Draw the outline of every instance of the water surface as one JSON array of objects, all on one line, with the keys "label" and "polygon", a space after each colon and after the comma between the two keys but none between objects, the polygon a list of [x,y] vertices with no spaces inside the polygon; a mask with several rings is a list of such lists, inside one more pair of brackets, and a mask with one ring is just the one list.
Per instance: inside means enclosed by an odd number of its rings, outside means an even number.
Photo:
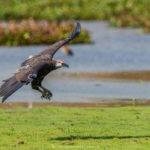
[{"label": "water surface", "polygon": [[[91,78],[87,79],[83,76],[79,78],[56,78],[54,74],[68,73],[72,73],[87,72],[91,73],[108,72],[128,71],[141,70],[150,70],[150,35],[148,34],[144,35],[139,33],[140,29],[125,28],[127,29],[119,28],[109,28],[108,24],[104,22],[97,22],[81,22],[82,26],[90,31],[92,35],[92,41],[94,41],[94,44],[84,45],[71,45],[69,46],[73,51],[75,55],[74,57],[70,57],[66,56],[60,51],[56,54],[55,59],[62,59],[70,65],[70,68],[68,69],[63,68],[54,72],[51,76],[50,74],[42,84],[52,91],[54,96],[52,99],[53,102],[100,102],[104,98],[120,98],[131,99],[135,98],[146,99],[150,99],[150,83],[148,82],[131,81],[111,80],[95,79]],[[34,55],[48,47],[46,46],[25,46],[21,47],[0,47],[0,80],[3,80],[11,75],[19,68],[19,64],[26,59],[31,55]],[[28,86],[26,86],[16,92],[13,96],[9,98],[9,101],[41,101],[40,94],[34,91]]]}]

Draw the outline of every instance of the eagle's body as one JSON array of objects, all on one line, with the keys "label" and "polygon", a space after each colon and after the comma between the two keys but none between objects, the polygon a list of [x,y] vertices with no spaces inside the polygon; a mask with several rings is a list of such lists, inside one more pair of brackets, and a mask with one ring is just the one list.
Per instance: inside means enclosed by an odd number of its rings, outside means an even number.
[{"label": "eagle's body", "polygon": [[38,90],[38,91],[42,93],[42,97],[45,98],[50,99],[50,98],[52,95],[52,93],[41,85],[42,82],[45,76],[52,71],[61,67],[64,66],[68,67],[67,63],[66,65],[62,60],[52,60],[53,56],[59,48],[60,48],[71,40],[75,38],[80,32],[80,30],[81,28],[79,23],[77,23],[77,27],[76,28],[72,33],[72,34],[65,39],[57,42],[52,45],[47,49],[33,57],[25,61],[21,64],[21,69],[10,78],[6,80],[4,80],[4,84],[1,86],[0,91],[0,97],[3,97],[2,100],[3,103],[7,98],[24,85],[31,83],[32,89]]}]

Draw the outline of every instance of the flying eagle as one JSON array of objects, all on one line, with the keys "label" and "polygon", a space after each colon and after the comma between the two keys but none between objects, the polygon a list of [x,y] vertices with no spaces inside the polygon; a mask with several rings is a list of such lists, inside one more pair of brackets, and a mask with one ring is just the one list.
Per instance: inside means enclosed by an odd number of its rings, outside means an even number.
[{"label": "flying eagle", "polygon": [[42,84],[41,84],[45,76],[52,71],[62,67],[69,67],[64,61],[60,60],[53,60],[53,57],[57,50],[66,44],[73,39],[80,33],[81,29],[80,23],[77,23],[77,25],[75,29],[66,39],[58,41],[50,46],[45,50],[36,55],[31,58],[24,61],[21,65],[21,69],[11,77],[2,81],[4,82],[0,88],[0,97],[2,97],[2,102],[3,102],[16,91],[24,85],[28,85],[30,82],[31,84],[32,89],[39,91],[42,95],[41,97],[46,99],[50,99],[52,97],[52,93],[47,89],[42,86]]}]

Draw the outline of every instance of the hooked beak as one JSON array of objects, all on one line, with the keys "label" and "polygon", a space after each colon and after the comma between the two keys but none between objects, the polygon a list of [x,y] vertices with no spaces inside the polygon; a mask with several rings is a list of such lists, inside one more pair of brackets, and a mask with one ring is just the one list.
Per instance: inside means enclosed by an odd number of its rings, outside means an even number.
[{"label": "hooked beak", "polygon": [[62,63],[62,67],[66,67],[69,68],[69,65],[65,63]]}]

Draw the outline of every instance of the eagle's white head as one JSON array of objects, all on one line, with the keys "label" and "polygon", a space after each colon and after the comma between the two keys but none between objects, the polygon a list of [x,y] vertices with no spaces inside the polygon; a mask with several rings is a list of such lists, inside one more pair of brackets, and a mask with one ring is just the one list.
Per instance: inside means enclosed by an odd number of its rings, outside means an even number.
[{"label": "eagle's white head", "polygon": [[56,60],[55,66],[56,68],[67,67],[68,68],[70,66],[63,61],[61,60]]}]

